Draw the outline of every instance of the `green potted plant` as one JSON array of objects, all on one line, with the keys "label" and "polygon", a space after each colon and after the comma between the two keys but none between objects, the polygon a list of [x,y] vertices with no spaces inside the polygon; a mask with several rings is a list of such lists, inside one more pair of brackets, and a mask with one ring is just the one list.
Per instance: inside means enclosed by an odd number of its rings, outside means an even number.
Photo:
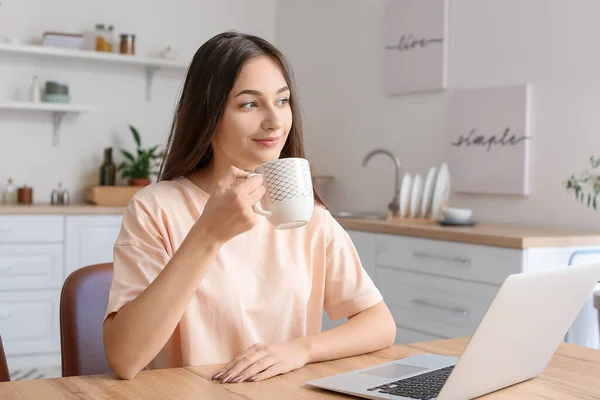
[{"label": "green potted plant", "polygon": [[118,170],[123,178],[129,178],[129,186],[145,186],[151,183],[150,176],[158,174],[158,168],[164,155],[162,152],[158,152],[158,145],[146,149],[142,148],[140,135],[136,128],[129,124],[130,130],[136,144],[136,155],[126,150],[120,149],[125,159],[119,166]]},{"label": "green potted plant", "polygon": [[591,170],[585,170],[578,176],[572,175],[565,183],[567,191],[573,191],[576,199],[583,203],[588,207],[592,207],[595,211],[599,205],[598,197],[600,193],[600,158],[596,158],[592,155],[589,160],[591,168]]}]

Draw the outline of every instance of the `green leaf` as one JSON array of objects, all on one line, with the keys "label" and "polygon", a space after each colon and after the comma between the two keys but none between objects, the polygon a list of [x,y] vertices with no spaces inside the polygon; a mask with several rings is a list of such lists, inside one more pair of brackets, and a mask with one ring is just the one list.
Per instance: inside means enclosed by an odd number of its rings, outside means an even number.
[{"label": "green leaf", "polygon": [[133,155],[129,152],[125,150],[121,150],[122,154],[133,163],[135,163],[135,159]]},{"label": "green leaf", "polygon": [[133,135],[135,142],[136,143],[138,148],[141,147],[141,139],[139,133],[136,128],[131,125],[129,125],[131,131]]},{"label": "green leaf", "polygon": [[148,151],[148,153],[149,157],[155,157],[154,152],[158,149],[158,145],[151,147]]},{"label": "green leaf", "polygon": [[143,149],[141,146],[141,138],[136,128],[129,124],[129,126],[137,146],[135,152],[131,152],[121,149],[121,151],[125,158],[121,165],[119,165],[118,170],[122,175],[123,177],[138,178],[149,178],[151,174],[156,174],[155,170],[155,163],[161,164],[158,160],[164,158],[164,153],[155,154],[159,148],[158,144],[147,149]]},{"label": "green leaf", "polygon": [[588,193],[587,196],[587,207],[589,207],[591,203],[591,194]]}]

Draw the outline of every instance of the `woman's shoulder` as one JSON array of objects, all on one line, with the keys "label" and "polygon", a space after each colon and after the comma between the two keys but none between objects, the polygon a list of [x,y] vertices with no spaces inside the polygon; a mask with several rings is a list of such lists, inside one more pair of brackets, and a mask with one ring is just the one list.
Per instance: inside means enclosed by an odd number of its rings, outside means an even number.
[{"label": "woman's shoulder", "polygon": [[314,204],[313,215],[310,222],[310,226],[313,230],[326,232],[330,230],[332,225],[337,223],[326,206],[317,201],[316,200]]},{"label": "woman's shoulder", "polygon": [[178,208],[195,199],[191,194],[191,188],[186,185],[185,178],[181,177],[170,180],[165,180],[153,183],[137,191],[131,199],[128,207],[135,209],[157,210],[172,207]]}]

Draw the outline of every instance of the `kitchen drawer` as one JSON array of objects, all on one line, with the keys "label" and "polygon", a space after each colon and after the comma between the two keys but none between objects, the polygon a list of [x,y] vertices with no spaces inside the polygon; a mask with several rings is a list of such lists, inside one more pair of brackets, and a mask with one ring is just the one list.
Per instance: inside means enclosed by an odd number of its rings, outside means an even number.
[{"label": "kitchen drawer", "polygon": [[17,244],[12,245],[0,244],[0,290],[4,291],[28,289],[61,289],[63,281],[63,244],[37,244],[33,245]]},{"label": "kitchen drawer", "polygon": [[394,318],[396,325],[441,337],[452,338],[471,335],[474,331],[487,310],[499,288],[491,285],[468,282],[399,270],[387,267],[377,266],[377,285]]},{"label": "kitchen drawer", "polygon": [[0,243],[44,242],[62,242],[64,237],[64,231],[63,216],[57,215],[0,215]]},{"label": "kitchen drawer", "polygon": [[400,327],[396,327],[396,336],[394,344],[407,344],[446,339],[445,337],[437,336],[426,333],[416,331]]},{"label": "kitchen drawer", "polygon": [[377,247],[376,264],[381,265],[454,278],[500,285],[509,274],[522,272],[524,268],[524,252],[518,249],[514,249],[427,239],[388,235],[379,235],[377,239]]},{"label": "kitchen drawer", "polygon": [[59,307],[60,291],[28,291],[30,292],[0,293],[0,331],[5,350],[7,355],[35,354],[60,350],[59,329]]}]

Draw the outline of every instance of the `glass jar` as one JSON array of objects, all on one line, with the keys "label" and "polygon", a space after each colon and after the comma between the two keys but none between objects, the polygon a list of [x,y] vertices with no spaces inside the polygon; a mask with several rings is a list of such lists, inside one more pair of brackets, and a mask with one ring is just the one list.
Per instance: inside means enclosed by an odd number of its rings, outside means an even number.
[{"label": "glass jar", "polygon": [[107,33],[108,41],[107,51],[112,53],[113,51],[113,45],[115,42],[114,29],[113,25],[108,25],[107,29]]},{"label": "glass jar", "polygon": [[96,42],[96,51],[105,52],[113,52],[113,43],[114,27],[111,25],[98,24],[95,26]]},{"label": "glass jar", "polygon": [[135,35],[124,34],[120,34],[120,53],[123,54],[134,55],[135,53]]}]

